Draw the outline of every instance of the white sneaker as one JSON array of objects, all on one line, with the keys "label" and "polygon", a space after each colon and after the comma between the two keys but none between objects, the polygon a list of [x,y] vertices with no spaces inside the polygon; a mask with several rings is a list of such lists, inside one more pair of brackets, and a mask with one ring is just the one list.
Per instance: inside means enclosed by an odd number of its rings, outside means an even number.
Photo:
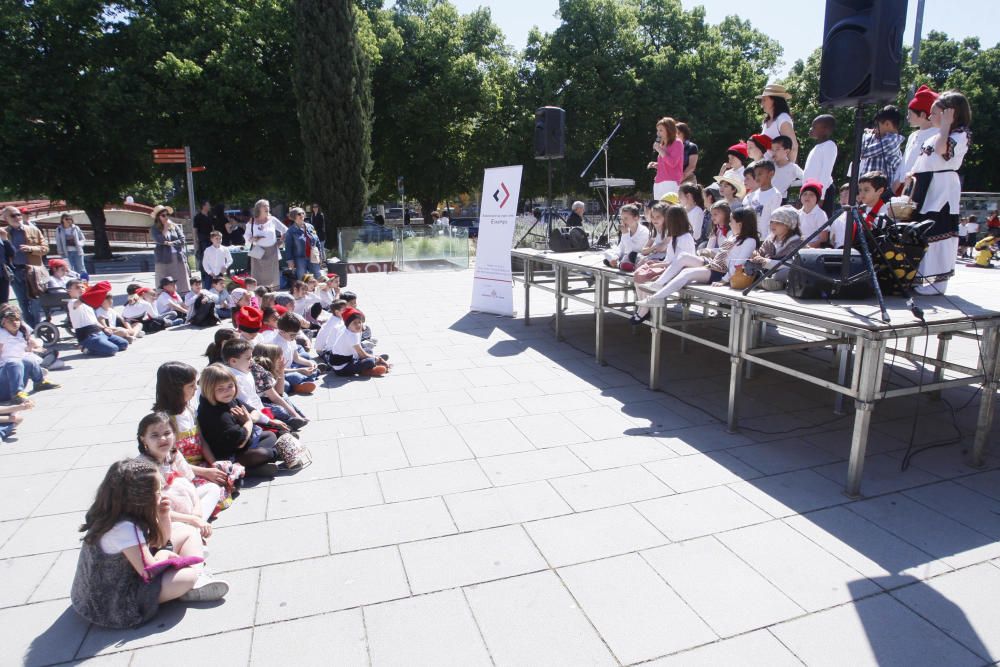
[{"label": "white sneaker", "polygon": [[193,588],[188,591],[178,599],[187,602],[191,602],[214,601],[223,599],[229,590],[229,584],[222,580],[216,580],[206,572],[202,571],[199,576]]},{"label": "white sneaker", "polygon": [[66,363],[61,359],[55,359],[48,367],[49,370],[58,370],[66,368]]},{"label": "white sneaker", "polygon": [[135,334],[136,339],[137,338],[141,338],[145,337],[146,333],[145,331],[141,330]]}]

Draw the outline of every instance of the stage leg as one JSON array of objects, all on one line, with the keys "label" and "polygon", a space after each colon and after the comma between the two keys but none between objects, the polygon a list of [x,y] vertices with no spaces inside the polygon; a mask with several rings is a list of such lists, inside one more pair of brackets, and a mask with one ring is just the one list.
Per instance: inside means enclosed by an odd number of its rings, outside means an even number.
[{"label": "stage leg", "polygon": [[871,417],[881,380],[886,345],[885,341],[872,341],[859,338],[856,350],[856,362],[861,364],[859,396],[855,403],[855,416],[846,487],[845,491],[848,496],[854,498],[859,497]]},{"label": "stage leg", "polygon": [[563,287],[565,272],[565,268],[557,264],[554,267],[555,302],[556,306],[555,317],[555,335],[557,341],[563,341],[562,329],[563,309],[562,305],[563,297]]},{"label": "stage leg", "polygon": [[[937,351],[936,358],[939,362],[946,360],[948,348],[953,334],[946,332],[938,335]],[[938,382],[942,380],[944,375],[944,370],[940,365],[934,368],[933,378],[933,382]],[[929,392],[929,397],[933,400],[941,400],[941,391]]]},{"label": "stage leg", "polygon": [[[682,320],[685,321],[689,320],[690,316],[690,302],[685,298],[682,303]],[[681,336],[680,341],[680,351],[683,355],[687,350],[687,339]],[[681,330],[686,332],[688,328],[684,327]]]},{"label": "stage leg", "polygon": [[652,311],[651,343],[650,356],[649,388],[652,390],[659,390],[660,384],[660,371],[662,351],[662,338],[663,334],[661,328],[663,321],[665,308],[661,307],[654,307]]},{"label": "stage leg", "polygon": [[605,310],[608,300],[608,283],[606,275],[599,271],[594,274],[595,282],[595,315],[596,321],[595,344],[595,356],[597,363],[603,366],[607,364],[604,359],[605,319]]},{"label": "stage leg", "polygon": [[[846,344],[840,344],[836,346],[834,358],[837,369],[837,381],[841,386],[845,386],[850,349],[850,346]],[[844,394],[837,392],[835,398],[834,412],[837,416],[845,414],[844,407],[844,402],[845,398]]]},{"label": "stage leg", "polygon": [[525,292],[524,297],[524,322],[525,326],[530,326],[530,290],[533,280],[533,262],[529,259],[525,258],[523,261],[524,263],[524,288]]},{"label": "stage leg", "polygon": [[749,339],[750,335],[749,315],[739,303],[732,306],[730,317],[729,348],[731,367],[729,393],[727,429],[728,433],[736,433],[738,429],[738,398],[741,387],[743,372],[743,351],[747,347],[744,342]]},{"label": "stage leg", "polygon": [[1000,329],[994,327],[983,334],[983,339],[985,353],[983,361],[984,385],[982,393],[973,450],[972,465],[976,467],[983,467],[985,451],[992,425],[997,398],[997,392],[1000,388]]}]

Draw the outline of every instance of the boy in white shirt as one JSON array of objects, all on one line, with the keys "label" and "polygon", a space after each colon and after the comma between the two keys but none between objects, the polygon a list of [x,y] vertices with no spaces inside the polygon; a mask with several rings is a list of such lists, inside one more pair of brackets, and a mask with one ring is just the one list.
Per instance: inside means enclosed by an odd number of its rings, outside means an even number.
[{"label": "boy in white shirt", "polygon": [[279,317],[277,324],[278,337],[272,343],[282,348],[285,361],[285,380],[290,386],[290,391],[299,394],[308,394],[313,392],[316,387],[314,380],[319,376],[319,366],[310,359],[299,354],[296,338],[301,330],[300,320],[292,313],[287,313]]},{"label": "boy in white shirt", "polygon": [[140,323],[130,323],[124,320],[113,307],[113,298],[109,293],[103,301],[102,306],[95,311],[99,322],[103,327],[110,329],[112,333],[125,339],[130,343],[134,342],[135,338],[143,337],[145,334]]},{"label": "boy in white shirt", "polygon": [[127,349],[129,344],[127,340],[114,334],[109,327],[102,326],[98,320],[94,308],[100,307],[111,290],[110,282],[102,281],[89,287],[84,291],[82,282],[75,279],[68,282],[67,291],[71,299],[68,305],[70,320],[78,341],[85,352],[96,356],[109,357]]},{"label": "boy in white shirt", "polygon": [[[885,175],[877,171],[864,173],[859,179],[858,190],[858,201],[862,208],[858,211],[864,221],[869,227],[875,224],[885,203],[884,195],[889,184]],[[845,245],[847,232],[848,216],[852,214],[850,208],[843,213],[830,225],[830,244],[835,248],[841,248]]]},{"label": "boy in white shirt", "polygon": [[759,229],[765,229],[769,227],[771,213],[781,205],[781,196],[777,189],[771,184],[775,171],[775,164],[770,160],[759,160],[751,165],[754,177],[758,185],[758,189],[749,195],[747,205],[756,212]]},{"label": "boy in white shirt", "polygon": [[782,201],[787,201],[788,189],[795,185],[801,184],[803,177],[803,170],[794,162],[790,158],[792,143],[791,139],[784,135],[780,135],[773,140],[772,145],[773,160],[775,164],[775,172],[772,182],[782,197]]},{"label": "boy in white shirt", "polygon": [[338,299],[331,304],[331,316],[321,327],[315,338],[314,346],[317,354],[329,363],[325,355],[329,353],[339,336],[346,329],[342,317],[343,312],[347,306],[347,302],[343,300]]},{"label": "boy in white shirt", "polygon": [[827,195],[822,201],[822,208],[828,216],[833,213],[835,202],[835,190],[831,187],[834,183],[832,173],[837,159],[838,151],[837,145],[831,138],[836,127],[836,120],[832,115],[824,114],[816,117],[813,121],[808,135],[817,142],[807,157],[803,173],[803,180],[814,180],[821,184],[822,189]]},{"label": "boy in white shirt", "polygon": [[206,248],[203,255],[203,271],[210,276],[215,277],[224,275],[233,262],[229,248],[221,245],[222,239],[222,235],[220,231],[215,230],[210,233],[210,237],[211,245]]},{"label": "boy in white shirt", "polygon": [[335,374],[342,377],[349,377],[357,375],[373,377],[380,377],[386,374],[391,367],[385,358],[377,357],[365,350],[361,343],[361,337],[364,326],[364,315],[355,309],[348,307],[343,310],[342,317],[345,327],[333,345],[332,349],[328,352],[327,357]]},{"label": "boy in white shirt", "polygon": [[296,280],[293,284],[291,290],[291,295],[293,299],[293,309],[295,313],[306,320],[310,328],[318,330],[319,326],[319,321],[318,317],[322,310],[322,306],[319,297],[310,291],[307,284],[301,280]]},{"label": "boy in white shirt", "polygon": [[160,280],[161,293],[157,298],[155,303],[158,316],[167,321],[168,325],[175,324],[181,324],[185,321],[188,311],[177,292],[176,287],[177,280],[171,276],[166,276]]},{"label": "boy in white shirt", "polygon": [[[799,198],[802,207],[798,211],[800,235],[803,241],[807,241],[811,236],[827,222],[828,218],[825,212],[818,204],[823,198],[823,187],[817,180],[807,179],[800,189]],[[829,239],[829,230],[825,230],[808,243],[808,247],[817,248],[822,247]]]},{"label": "boy in white shirt", "polygon": [[627,271],[633,268],[638,254],[645,246],[649,238],[649,229],[640,223],[639,210],[635,204],[626,204],[619,209],[621,238],[617,247],[604,252],[604,264],[612,268],[619,268]]}]

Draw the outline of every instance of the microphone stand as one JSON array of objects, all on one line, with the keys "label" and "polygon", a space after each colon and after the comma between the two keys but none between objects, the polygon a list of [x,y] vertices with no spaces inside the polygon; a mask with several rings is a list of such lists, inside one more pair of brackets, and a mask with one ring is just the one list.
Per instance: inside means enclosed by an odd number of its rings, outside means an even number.
[{"label": "microphone stand", "polygon": [[610,142],[621,128],[623,117],[620,117],[612,130],[595,153],[590,161],[581,173],[579,178],[585,178],[587,174],[603,151],[605,166],[605,193],[606,219],[604,225],[604,232],[608,233],[611,225],[610,212],[610,188],[608,183],[609,175],[609,170],[608,147]]}]

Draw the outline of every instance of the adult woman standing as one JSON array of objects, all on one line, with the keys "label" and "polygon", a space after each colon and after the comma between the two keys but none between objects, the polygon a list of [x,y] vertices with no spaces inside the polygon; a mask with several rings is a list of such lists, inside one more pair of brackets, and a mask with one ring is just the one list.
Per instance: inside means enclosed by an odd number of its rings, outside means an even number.
[{"label": "adult woman standing", "polygon": [[772,83],[766,86],[759,98],[761,106],[765,114],[762,125],[762,133],[772,139],[780,135],[788,136],[792,142],[792,146],[789,157],[792,162],[797,162],[799,146],[794,130],[794,126],[788,102],[791,97],[784,86]]},{"label": "adult woman standing", "polygon": [[58,253],[67,259],[72,270],[79,274],[86,273],[84,261],[84,248],[85,238],[80,228],[76,225],[72,216],[64,212],[60,217],[60,225],[56,231],[56,244]]},{"label": "adult woman standing", "polygon": [[170,206],[158,205],[153,210],[151,214],[153,222],[151,229],[151,236],[155,244],[154,252],[155,268],[155,284],[160,285],[163,278],[170,276],[177,280],[177,292],[182,293],[190,292],[185,239],[181,226],[171,221],[169,217],[174,211]]},{"label": "adult woman standing", "polygon": [[648,168],[656,170],[653,188],[654,199],[659,200],[664,195],[671,192],[678,192],[679,184],[683,178],[684,144],[678,137],[676,122],[671,118],[665,117],[658,120],[656,128],[657,140],[653,145],[653,149],[657,154],[657,160],[648,164]]},{"label": "adult woman standing", "polygon": [[305,212],[302,208],[294,207],[289,212],[289,216],[293,224],[288,228],[285,240],[285,252],[289,270],[295,270],[296,280],[300,280],[308,272],[318,279],[322,276],[321,270],[320,243],[316,230],[313,225],[305,222]]},{"label": "adult woman standing", "polygon": [[252,277],[257,280],[259,286],[278,286],[280,279],[279,263],[280,257],[278,242],[278,233],[280,221],[270,214],[270,205],[268,200],[262,199],[255,202],[252,220],[247,224],[244,236],[245,242],[251,246],[249,252]]}]

